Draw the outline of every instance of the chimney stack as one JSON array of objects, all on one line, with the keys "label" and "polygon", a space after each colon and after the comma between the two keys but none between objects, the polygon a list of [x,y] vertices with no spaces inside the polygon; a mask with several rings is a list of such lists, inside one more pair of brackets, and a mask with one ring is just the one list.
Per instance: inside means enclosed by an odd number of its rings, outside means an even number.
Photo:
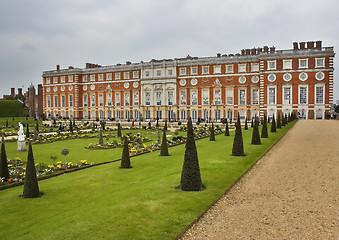
[{"label": "chimney stack", "polygon": [[294,42],[293,45],[293,50],[298,50],[299,49],[298,46],[298,42]]},{"label": "chimney stack", "polygon": [[22,88],[18,88],[18,95],[23,95],[22,92]]},{"label": "chimney stack", "polygon": [[250,49],[246,49],[245,51],[246,55],[250,55]]},{"label": "chimney stack", "polygon": [[13,96],[14,98],[15,94],[15,88],[11,88],[11,96]]},{"label": "chimney stack", "polygon": [[312,41],[308,41],[307,44],[307,49],[314,49],[314,42]]},{"label": "chimney stack", "polygon": [[270,48],[270,53],[275,53],[275,47],[273,46],[271,47]]},{"label": "chimney stack", "polygon": [[305,49],[305,42],[301,42],[299,43],[300,45],[300,49]]},{"label": "chimney stack", "polygon": [[252,48],[254,49],[251,49],[251,53],[252,55],[256,55],[256,48]]},{"label": "chimney stack", "polygon": [[241,55],[245,55],[245,49],[242,49],[241,51]]},{"label": "chimney stack", "polygon": [[268,53],[269,48],[267,47],[269,46],[264,46],[264,50],[263,48],[264,52]]},{"label": "chimney stack", "polygon": [[322,41],[316,41],[316,49],[317,49],[321,50],[322,48]]},{"label": "chimney stack", "polygon": [[56,65],[56,70],[59,71],[60,69],[60,65]]}]

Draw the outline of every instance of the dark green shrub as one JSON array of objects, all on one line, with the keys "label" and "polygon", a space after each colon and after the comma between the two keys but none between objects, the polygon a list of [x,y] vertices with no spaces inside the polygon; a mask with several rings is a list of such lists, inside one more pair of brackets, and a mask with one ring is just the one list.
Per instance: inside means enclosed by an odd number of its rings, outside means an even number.
[{"label": "dark green shrub", "polygon": [[264,115],[262,128],[261,137],[262,138],[268,138],[268,134],[267,123],[267,119],[266,112]]},{"label": "dark green shrub", "polygon": [[104,144],[102,132],[102,130],[100,127],[99,134],[99,145],[103,145]]},{"label": "dark green shrub", "polygon": [[123,150],[122,155],[121,164],[120,168],[124,168],[123,169],[127,168],[131,168],[130,161],[129,149],[128,142],[128,138],[129,137],[125,136]]},{"label": "dark green shrub", "polygon": [[212,121],[212,125],[210,129],[210,141],[215,141],[215,136],[214,125]]},{"label": "dark green shrub", "polygon": [[117,137],[121,137],[122,136],[121,131],[121,126],[119,122],[118,124],[117,133]]},{"label": "dark green shrub", "polygon": [[228,122],[226,118],[226,123],[225,136],[230,136]]},{"label": "dark green shrub", "polygon": [[[259,131],[259,121],[256,119],[253,129],[252,136],[252,144],[255,145],[260,145],[261,143]],[[265,123],[265,120],[264,121]]]},{"label": "dark green shrub", "polygon": [[277,129],[281,129],[282,125],[281,118],[281,114],[280,113],[276,113],[278,114],[276,126]]},{"label": "dark green shrub", "polygon": [[271,125],[271,132],[276,132],[276,123],[274,113],[273,115]]},{"label": "dark green shrub", "polygon": [[169,156],[168,147],[167,139],[166,138],[167,122],[165,122],[165,125],[163,129],[163,136],[161,146],[160,156]]},{"label": "dark green shrub", "polygon": [[236,130],[233,145],[232,152],[232,156],[242,156],[246,155],[244,154],[243,141],[241,128],[240,117],[238,114],[238,118],[236,124]]},{"label": "dark green shrub", "polygon": [[245,125],[244,130],[248,130],[248,129],[247,116],[245,119]]},{"label": "dark green shrub", "polygon": [[5,148],[4,138],[2,137],[1,149],[0,162],[0,178],[3,178],[4,181],[8,181],[6,180],[10,178],[10,177],[9,173],[7,160],[7,156]]}]

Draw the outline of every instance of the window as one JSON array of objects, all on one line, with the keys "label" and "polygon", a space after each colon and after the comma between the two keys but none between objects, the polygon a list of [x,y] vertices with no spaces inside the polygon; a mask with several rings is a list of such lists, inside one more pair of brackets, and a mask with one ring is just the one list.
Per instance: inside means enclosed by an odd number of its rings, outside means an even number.
[{"label": "window", "polygon": [[130,77],[130,76],[129,72],[124,72],[124,79],[129,79]]},{"label": "window", "polygon": [[116,117],[118,120],[121,119],[121,113],[118,109],[116,112]]},{"label": "window", "polygon": [[220,65],[216,65],[215,67],[214,65],[214,74],[220,74],[221,72],[221,66]]},{"label": "window", "polygon": [[221,103],[221,90],[215,90],[214,93],[214,101],[215,105],[220,105]]},{"label": "window", "polygon": [[69,107],[73,107],[73,95],[69,95]]},{"label": "window", "polygon": [[191,67],[191,75],[195,75],[198,74],[198,68],[196,67]]},{"label": "window", "polygon": [[258,110],[253,110],[252,113],[252,118],[259,117],[259,113]]},{"label": "window", "polygon": [[139,78],[139,72],[137,71],[133,71],[133,78]]},{"label": "window", "polygon": [[106,96],[107,102],[107,106],[112,106],[112,94],[110,93],[109,92]]},{"label": "window", "polygon": [[186,119],[186,111],[185,110],[181,110],[180,113],[181,119],[184,120]]},{"label": "window", "polygon": [[203,71],[203,74],[209,74],[209,66],[204,66],[202,67]]},{"label": "window", "polygon": [[186,91],[181,91],[180,94],[180,105],[186,105]]},{"label": "window", "polygon": [[283,103],[284,105],[288,105],[291,104],[291,87],[284,86],[283,89]]},{"label": "window", "polygon": [[274,61],[267,61],[267,69],[270,70],[275,70],[276,68],[276,60],[272,60]]},{"label": "window", "polygon": [[162,119],[162,111],[158,110],[156,112],[156,118],[158,119]]},{"label": "window", "polygon": [[101,110],[99,113],[99,117],[100,119],[104,119],[104,112]]},{"label": "window", "polygon": [[84,119],[87,119],[88,117],[88,112],[86,111],[84,111],[83,114]]},{"label": "window", "polygon": [[54,85],[55,84],[58,83],[58,77],[54,77],[53,80]]},{"label": "window", "polygon": [[290,59],[288,60],[283,60],[283,69],[292,69],[292,60]]},{"label": "window", "polygon": [[104,106],[104,103],[103,94],[99,94],[98,96],[99,106],[102,106],[100,107]]},{"label": "window", "polygon": [[220,120],[220,110],[215,110],[215,120]]},{"label": "window", "polygon": [[240,110],[239,113],[239,115],[241,122],[244,122],[246,117],[246,112],[244,110]]},{"label": "window", "polygon": [[314,87],[316,88],[315,90],[316,94],[315,99],[316,99],[315,104],[324,104],[324,87],[322,86],[318,86]]},{"label": "window", "polygon": [[54,107],[58,107],[58,96],[54,96]]},{"label": "window", "polygon": [[239,105],[246,105],[246,90],[244,89],[239,89]]},{"label": "window", "polygon": [[254,105],[258,105],[259,103],[259,89],[252,89],[252,104]]},{"label": "window", "polygon": [[233,105],[233,89],[227,89],[226,92],[226,104],[229,105]]},{"label": "window", "polygon": [[325,67],[325,58],[315,58],[315,67],[318,68]]},{"label": "window", "polygon": [[87,82],[88,80],[87,75],[83,75],[85,76],[82,76],[83,82]]},{"label": "window", "polygon": [[137,119],[135,120],[139,119],[139,112],[140,111],[136,110],[134,112],[134,119]]},{"label": "window", "polygon": [[121,97],[120,93],[116,93],[115,98],[116,106],[121,106]]},{"label": "window", "polygon": [[65,76],[62,76],[61,79],[61,83],[65,83]]},{"label": "window", "polygon": [[115,78],[116,80],[120,80],[121,78],[121,74],[119,73],[115,73]]},{"label": "window", "polygon": [[308,59],[299,59],[299,68],[307,68],[308,66]]},{"label": "window", "polygon": [[110,73],[106,74],[106,80],[112,80],[112,75],[113,74]]},{"label": "window", "polygon": [[95,107],[96,105],[96,97],[93,93],[93,95],[91,95],[91,107]]},{"label": "window", "polygon": [[234,69],[233,71],[233,65],[226,65],[226,73],[233,73]]},{"label": "window", "polygon": [[316,119],[323,119],[323,113],[324,111],[320,109],[316,111]]},{"label": "window", "polygon": [[129,93],[125,93],[124,96],[124,104],[125,102],[124,106],[129,106],[130,104],[130,94]]},{"label": "window", "polygon": [[145,77],[149,77],[150,75],[150,71],[146,70],[148,71],[145,71]]},{"label": "window", "polygon": [[238,72],[246,72],[246,64],[238,64]]},{"label": "window", "polygon": [[49,96],[47,96],[47,107],[50,108],[51,106],[51,97]]},{"label": "window", "polygon": [[96,118],[96,111],[91,111],[91,118],[94,119]]},{"label": "window", "polygon": [[203,117],[204,121],[208,121],[209,119],[209,111],[208,110],[204,110],[203,113]]},{"label": "window", "polygon": [[99,74],[99,81],[103,81],[103,74]]},{"label": "window", "polygon": [[69,115],[70,119],[73,119],[73,111],[69,111]]},{"label": "window", "polygon": [[209,105],[209,90],[203,90],[202,93],[202,97],[203,103],[201,104],[205,105]]},{"label": "window", "polygon": [[251,71],[254,72],[258,72],[259,70],[259,64],[257,63],[252,63],[251,66]]},{"label": "window", "polygon": [[88,106],[88,95],[83,95],[83,106],[86,107]]},{"label": "window", "polygon": [[51,80],[50,82],[50,78],[47,78],[46,80],[46,84],[50,84]]},{"label": "window", "polygon": [[227,113],[227,119],[231,119],[232,121],[233,117],[233,111],[232,110],[228,110]]},{"label": "window", "polygon": [[73,82],[73,76],[68,76],[68,82]]},{"label": "window", "polygon": [[193,121],[196,121],[198,117],[197,116],[197,111],[196,110],[192,110],[191,115]]},{"label": "window", "polygon": [[171,76],[173,75],[173,70],[172,69],[168,69],[168,75]]},{"label": "window", "polygon": [[299,104],[307,104],[307,87],[305,86],[299,86]]},{"label": "window", "polygon": [[135,92],[133,96],[133,104],[134,106],[138,106],[139,104],[139,93],[137,92]]},{"label": "window", "polygon": [[95,75],[90,75],[90,81],[95,81]]},{"label": "window", "polygon": [[268,90],[268,104],[272,105],[275,104],[276,104],[276,88],[274,87],[269,87]]},{"label": "window", "polygon": [[150,92],[146,92],[145,95],[145,105],[149,106],[150,105],[151,95],[150,97]]},{"label": "window", "polygon": [[125,112],[125,119],[128,120],[130,119],[130,112],[131,111],[127,110]]},{"label": "window", "polygon": [[196,90],[192,90],[191,93],[191,105],[197,105],[198,104],[198,100],[197,91]]},{"label": "window", "polygon": [[168,93],[168,105],[173,105],[173,92],[171,91],[169,92]]},{"label": "window", "polygon": [[161,70],[156,70],[156,76],[159,77],[163,74],[162,73]]},{"label": "window", "polygon": [[63,111],[61,113],[62,118],[66,118],[66,113],[67,112]]},{"label": "window", "polygon": [[161,105],[161,101],[162,93],[160,92],[156,92],[156,102],[158,106]]},{"label": "window", "polygon": [[61,107],[66,107],[66,98],[63,94],[63,96],[61,96]]},{"label": "window", "polygon": [[180,75],[186,75],[186,68],[180,68],[179,71]]}]

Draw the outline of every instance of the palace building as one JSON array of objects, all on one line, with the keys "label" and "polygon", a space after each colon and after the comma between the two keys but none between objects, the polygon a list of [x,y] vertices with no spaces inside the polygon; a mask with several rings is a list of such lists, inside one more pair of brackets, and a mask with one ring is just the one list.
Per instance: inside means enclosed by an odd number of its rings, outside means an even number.
[{"label": "palace building", "polygon": [[90,119],[141,120],[145,121],[157,119],[162,120],[186,120],[189,116],[194,120],[206,120],[219,121],[224,118],[235,119],[239,114],[241,119],[250,118],[256,115],[262,117],[265,113],[270,117],[293,112],[301,118],[310,119],[324,119],[327,115],[333,102],[333,63],[335,54],[333,47],[323,47],[321,41],[293,43],[293,48],[286,50],[277,50],[273,47],[245,49],[240,53],[201,58],[188,56],[184,58],[153,60],[147,62],[119,64],[111,66],[102,66],[95,64],[87,63],[85,68],[75,68],[61,69],[58,64],[56,70],[44,71],[42,75],[43,79],[43,110],[46,117],[61,118]]}]

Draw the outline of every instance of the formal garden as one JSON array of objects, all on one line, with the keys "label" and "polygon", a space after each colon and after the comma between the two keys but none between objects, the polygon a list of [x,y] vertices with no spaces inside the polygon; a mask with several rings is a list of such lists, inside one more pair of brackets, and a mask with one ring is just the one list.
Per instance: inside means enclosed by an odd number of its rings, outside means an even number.
[{"label": "formal garden", "polygon": [[[77,124],[74,132],[58,132],[59,127],[54,126],[52,135],[42,135],[40,129],[52,128],[37,121],[32,122],[32,130],[26,145],[27,151],[17,152],[17,142],[8,138],[2,145],[7,159],[8,177],[3,178],[0,195],[2,217],[0,221],[1,232],[4,239],[174,239],[193,221],[206,210],[279,139],[297,122],[292,117],[281,119],[279,115],[277,121],[273,118],[269,123],[256,119],[234,129],[227,124],[219,126],[199,124],[188,124],[154,127],[147,129],[129,126],[107,129],[88,127],[89,124]],[[4,131],[13,130],[2,124],[5,120],[0,120]],[[33,135],[36,128],[40,128],[35,140]],[[2,160],[0,172],[2,175],[5,168]]]}]

